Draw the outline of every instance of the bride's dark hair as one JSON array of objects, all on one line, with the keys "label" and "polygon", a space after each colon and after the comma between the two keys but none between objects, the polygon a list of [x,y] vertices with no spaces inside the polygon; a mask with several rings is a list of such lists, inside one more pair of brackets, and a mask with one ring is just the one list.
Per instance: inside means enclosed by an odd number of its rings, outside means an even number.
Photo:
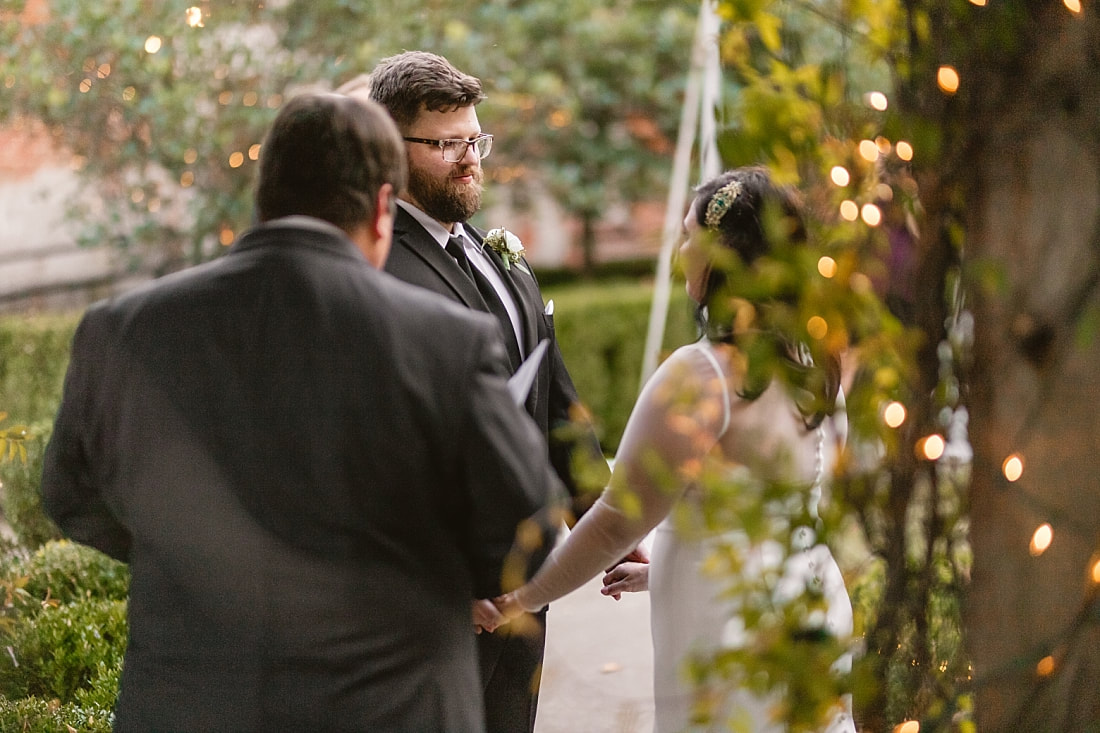
[{"label": "bride's dark hair", "polygon": [[[840,383],[840,363],[834,354],[824,353],[815,360],[808,358],[809,349],[796,337],[772,326],[740,334],[734,327],[735,310],[730,307],[731,299],[738,294],[737,284],[731,280],[731,268],[722,264],[721,250],[732,250],[746,267],[751,267],[757,259],[773,251],[772,236],[783,236],[788,244],[802,246],[807,242],[800,197],[794,188],[775,186],[764,167],[750,166],[727,171],[696,187],[694,212],[700,228],[715,233],[714,244],[720,248],[713,257],[696,317],[707,340],[735,344],[744,350],[750,361],[741,396],[753,400],[764,391],[779,371],[788,382],[813,398],[808,400],[796,400],[808,428],[815,428],[834,410]],[[797,300],[797,292],[778,292],[769,298],[770,303],[793,305]],[[758,309],[767,308],[769,302],[753,302]],[[752,347],[745,345],[748,340],[754,341]]]}]

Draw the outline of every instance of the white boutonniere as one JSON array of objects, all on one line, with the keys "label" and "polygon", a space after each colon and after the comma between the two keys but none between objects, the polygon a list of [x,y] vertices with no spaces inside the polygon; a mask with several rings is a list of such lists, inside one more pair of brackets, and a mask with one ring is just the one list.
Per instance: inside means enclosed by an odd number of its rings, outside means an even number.
[{"label": "white boutonniere", "polygon": [[510,269],[514,263],[518,269],[528,274],[532,274],[522,260],[525,250],[520,239],[514,234],[503,228],[496,228],[489,231],[484,240],[484,245],[488,246],[500,255],[504,263],[506,269]]}]

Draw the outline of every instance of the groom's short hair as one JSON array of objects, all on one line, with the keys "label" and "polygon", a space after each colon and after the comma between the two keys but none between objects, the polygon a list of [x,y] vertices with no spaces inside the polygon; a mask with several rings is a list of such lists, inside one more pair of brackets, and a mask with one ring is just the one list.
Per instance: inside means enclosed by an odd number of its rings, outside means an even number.
[{"label": "groom's short hair", "polygon": [[457,69],[444,57],[424,51],[408,51],[382,59],[370,73],[356,77],[337,89],[338,93],[366,97],[386,108],[401,130],[407,130],[423,110],[436,111],[448,111],[478,104],[486,98],[479,79]]},{"label": "groom's short hair", "polygon": [[279,112],[262,146],[255,200],[258,220],[262,222],[289,215],[307,215],[327,221],[349,232],[375,217],[379,189],[388,182],[397,194],[403,192],[407,179],[407,166],[403,141],[393,122],[382,107],[368,101],[330,93],[309,93],[292,98]]}]

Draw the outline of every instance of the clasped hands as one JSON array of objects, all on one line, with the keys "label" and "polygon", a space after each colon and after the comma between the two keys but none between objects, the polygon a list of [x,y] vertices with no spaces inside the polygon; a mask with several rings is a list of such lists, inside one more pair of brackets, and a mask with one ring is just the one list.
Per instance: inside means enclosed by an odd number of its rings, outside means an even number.
[{"label": "clasped hands", "polygon": [[[640,545],[616,564],[606,570],[600,593],[620,601],[622,592],[636,592],[648,590],[648,580],[649,558],[645,550]],[[501,626],[522,616],[526,613],[512,593],[506,593],[491,599],[478,599],[473,601],[472,614],[475,633],[479,634],[485,631],[492,633]]]}]

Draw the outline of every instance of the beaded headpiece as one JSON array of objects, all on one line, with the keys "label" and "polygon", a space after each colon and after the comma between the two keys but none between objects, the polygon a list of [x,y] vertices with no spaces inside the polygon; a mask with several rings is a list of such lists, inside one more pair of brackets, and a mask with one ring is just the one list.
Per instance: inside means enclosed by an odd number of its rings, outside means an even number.
[{"label": "beaded headpiece", "polygon": [[741,182],[733,180],[718,189],[707,204],[704,222],[708,229],[717,229],[721,221],[743,189]]}]

